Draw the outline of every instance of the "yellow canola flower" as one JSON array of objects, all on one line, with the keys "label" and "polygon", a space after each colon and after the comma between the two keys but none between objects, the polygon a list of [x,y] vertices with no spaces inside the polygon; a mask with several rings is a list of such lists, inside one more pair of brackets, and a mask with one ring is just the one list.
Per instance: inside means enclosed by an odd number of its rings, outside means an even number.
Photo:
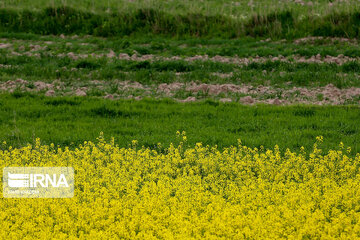
[{"label": "yellow canola flower", "polygon": [[215,146],[205,146],[199,143],[192,148],[171,145],[160,152],[145,147],[135,148],[137,141],[133,141],[129,148],[119,148],[112,139],[108,144],[101,135],[96,143],[88,141],[74,149],[42,145],[38,138],[34,147],[30,145],[22,148],[10,148],[0,151],[0,167],[21,166],[66,166],[73,167],[75,171],[75,197],[68,199],[0,199],[0,239],[331,239],[335,238],[350,239],[360,239],[360,170],[360,154],[349,156],[350,150],[346,152],[333,150],[325,154],[317,147],[307,155],[303,147],[299,153],[292,152],[288,149],[281,153],[277,145],[271,150],[262,147],[253,149],[240,144],[220,150]]}]

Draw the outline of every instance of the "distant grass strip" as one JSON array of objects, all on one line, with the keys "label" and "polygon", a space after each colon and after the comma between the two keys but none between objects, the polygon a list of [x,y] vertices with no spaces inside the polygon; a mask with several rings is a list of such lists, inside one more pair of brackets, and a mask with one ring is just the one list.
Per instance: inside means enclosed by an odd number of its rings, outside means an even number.
[{"label": "distant grass strip", "polygon": [[[356,61],[350,61],[341,65],[322,63],[304,63],[273,61],[268,61],[261,63],[254,62],[247,65],[248,66],[230,63],[214,62],[209,60],[205,61],[196,61],[190,62],[182,60],[167,61],[138,61],[114,59],[103,57],[98,59],[91,57],[74,60],[66,56],[62,57],[50,56],[43,53],[40,57],[32,56],[13,56],[6,54],[2,54],[0,49],[0,64],[12,67],[0,67],[0,75],[3,81],[21,78],[31,81],[43,80],[52,81],[58,79],[73,85],[78,82],[87,82],[95,79],[106,80],[136,81],[147,85],[176,82],[186,82],[199,81],[205,83],[227,83],[261,85],[284,86],[288,86],[288,82],[291,82],[292,86],[304,86],[309,87],[320,86],[324,86],[331,83],[339,88],[356,87],[360,86],[359,78],[360,68],[360,63]],[[225,78],[214,75],[214,73],[233,73],[230,76]],[[175,73],[183,73],[179,76]]]},{"label": "distant grass strip", "polygon": [[40,34],[87,34],[104,37],[133,35],[136,34],[158,34],[167,35],[175,37],[194,36],[199,37],[216,37],[233,38],[245,36],[260,37],[283,38],[291,38],[311,35],[320,36],[349,37],[355,38],[360,36],[360,12],[348,13],[331,13],[327,15],[318,17],[310,15],[301,20],[290,11],[280,11],[265,15],[255,15],[249,20],[242,21],[221,15],[217,15],[209,16],[201,14],[195,14],[191,13],[180,15],[171,14],[153,9],[141,9],[129,12],[123,12],[108,14],[97,14],[88,12],[84,12],[68,7],[59,7],[55,8],[49,7],[41,11],[33,11],[25,10],[21,11],[8,9],[0,9],[0,30],[6,32],[26,32]]},{"label": "distant grass strip", "polygon": [[75,146],[82,143],[86,140],[95,140],[103,130],[106,140],[114,136],[120,146],[127,147],[128,143],[135,139],[139,141],[139,145],[153,148],[157,148],[159,142],[166,146],[172,142],[176,142],[176,130],[186,131],[188,139],[187,143],[191,146],[197,142],[212,145],[217,145],[221,148],[236,144],[239,137],[247,146],[273,148],[275,142],[283,150],[287,147],[294,150],[299,150],[302,144],[307,150],[311,150],[316,136],[323,135],[325,140],[322,147],[325,151],[337,147],[340,141],[353,148],[354,152],[360,152],[360,145],[358,140],[360,136],[360,127],[357,121],[360,117],[360,107],[339,107],[293,106],[286,107],[258,105],[253,107],[245,106],[236,103],[224,104],[209,100],[203,102],[183,104],[167,100],[154,100],[146,99],[141,101],[127,100],[112,101],[104,99],[64,97],[60,98],[42,97],[26,94],[17,93],[10,95],[0,95],[0,139],[15,147],[24,146],[28,143],[34,143],[36,137],[40,137],[44,144],[54,143],[63,146]]},{"label": "distant grass strip", "polygon": [[131,56],[135,51],[139,54],[144,55],[151,54],[168,57],[175,56],[183,56],[206,55],[213,57],[217,55],[224,56],[253,57],[258,56],[262,57],[269,56],[290,56],[297,54],[301,56],[310,57],[319,54],[322,56],[337,56],[341,54],[351,57],[360,57],[360,50],[356,39],[333,38],[329,37],[313,40],[295,43],[300,39],[284,41],[263,41],[249,37],[234,39],[208,38],[187,38],[177,39],[155,35],[131,36],[106,38],[90,36],[79,37],[67,36],[63,39],[58,36],[48,35],[42,35],[27,33],[9,32],[0,32],[1,43],[10,44],[12,45],[7,49],[19,52],[31,50],[31,46],[38,45],[47,48],[39,52],[46,51],[56,53],[66,53],[70,52],[79,53],[109,53],[110,49],[117,53],[126,53]]}]

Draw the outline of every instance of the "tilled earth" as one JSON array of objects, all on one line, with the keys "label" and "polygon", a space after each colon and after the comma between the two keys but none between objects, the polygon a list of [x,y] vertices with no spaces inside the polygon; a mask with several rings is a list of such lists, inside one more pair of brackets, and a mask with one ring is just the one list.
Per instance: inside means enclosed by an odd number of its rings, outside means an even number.
[{"label": "tilled earth", "polygon": [[40,81],[32,82],[21,79],[13,81],[8,81],[0,83],[0,91],[12,93],[26,92],[43,95],[51,97],[62,96],[99,97],[112,100],[133,98],[139,100],[145,97],[164,98],[170,98],[182,102],[191,102],[209,98],[223,102],[239,102],[243,104],[253,104],[260,103],[280,105],[299,104],[331,105],[354,104],[360,104],[360,88],[353,87],[344,89],[340,89],[331,84],[323,87],[311,88],[300,87],[278,88],[270,86],[260,86],[225,84],[209,84],[192,82],[188,83],[182,83],[178,82],[147,86],[137,82],[121,81],[113,81],[111,82],[95,80],[77,86],[59,81],[55,81],[48,83]]},{"label": "tilled earth", "polygon": [[[167,57],[150,54],[139,55],[135,50],[131,56],[127,53],[116,53],[110,48],[107,53],[77,53],[71,52],[63,53],[46,52],[46,56],[57,57],[70,57],[72,60],[85,59],[90,57],[95,58],[112,58],[121,60],[142,61],[170,61],[183,60],[188,62],[199,61],[208,61],[241,65],[247,65],[251,63],[260,63],[280,61],[290,63],[317,63],[319,64],[324,63],[341,65],[348,62],[360,61],[360,57],[354,57],[344,56],[344,54],[340,54],[336,56],[332,56],[328,55],[322,56],[318,54],[308,57],[299,55],[299,54],[287,56],[277,55],[279,56],[270,56],[262,57],[258,56],[250,57],[230,57],[217,55],[210,57],[207,55],[197,55],[189,57],[179,56],[175,56]],[[47,50],[47,46],[34,45],[30,44],[29,46],[30,50],[25,50],[25,48],[20,48],[16,50],[13,49],[11,44],[5,43],[0,43],[0,49],[10,49],[9,56],[21,56],[36,57],[40,58],[42,51]],[[2,65],[3,67],[7,65]]]},{"label": "tilled earth", "polygon": [[[43,40],[21,40],[5,38],[0,38],[0,49],[7,50],[7,55],[12,56],[17,56],[40,57],[44,55],[56,57],[68,57],[74,60],[89,58],[111,58],[123,60],[142,61],[165,61],[182,60],[190,62],[195,61],[208,61],[246,65],[254,62],[259,63],[270,61],[278,61],[296,63],[333,63],[339,65],[352,61],[359,61],[360,57],[352,57],[341,54],[333,55],[325,54],[327,55],[316,54],[309,56],[304,56],[297,54],[284,56],[280,54],[276,56],[266,56],[240,57],[236,56],[232,57],[220,55],[216,55],[211,57],[206,54],[201,55],[197,54],[190,56],[173,56],[167,57],[154,54],[139,54],[136,50],[132,50],[132,54],[117,51],[117,53],[112,48],[103,48],[98,44],[90,43],[86,41],[91,36],[86,36],[80,39],[77,35],[65,37],[61,35],[62,42]],[[294,40],[293,43],[296,45],[305,45],[312,46],[317,43],[323,46],[339,43],[350,45],[358,45],[357,39],[339,38],[308,37]],[[199,43],[198,48],[211,47],[211,45],[207,46],[203,46]],[[284,40],[272,42],[281,45]],[[186,48],[190,47],[185,44],[177,47]],[[270,38],[269,40],[262,40],[259,42],[271,42]],[[144,46],[148,44],[137,44]],[[78,42],[71,42],[75,39]]]},{"label": "tilled earth", "polygon": [[[60,96],[96,97],[114,100],[128,98],[141,99],[145,97],[162,98],[171,98],[181,102],[190,102],[203,100],[208,98],[223,102],[238,102],[244,104],[255,104],[260,103],[281,105],[298,104],[332,105],[353,104],[360,104],[360,87],[338,88],[331,83],[322,86],[306,87],[295,86],[289,82],[281,87],[268,84],[258,85],[246,84],[239,81],[235,84],[226,82],[234,76],[233,72],[210,72],[211,75],[224,80],[220,83],[204,83],[195,79],[190,81],[184,81],[180,78],[174,82],[166,83],[143,84],[136,81],[114,80],[92,80],[90,73],[88,81],[78,79],[69,81],[60,78],[55,80],[37,80],[22,78],[18,78],[14,80],[0,79],[0,91],[12,93],[27,92],[34,94],[42,94],[49,97]],[[47,40],[23,40],[4,38],[0,38],[0,49],[5,57],[19,57],[42,58],[43,56],[59,58],[67,58],[73,61],[81,59],[95,58],[116,59],[127,61],[184,61],[188,62],[207,61],[246,66],[252,63],[280,62],[295,63],[334,64],[339,66],[349,62],[360,62],[360,57],[351,57],[340,53],[336,56],[316,54],[309,56],[304,56],[297,54],[290,55],[242,57],[236,56],[210,56],[206,54],[189,56],[180,56],[176,55],[170,56],[154,54],[139,54],[136,50],[131,54],[106,47],[102,48],[93,43],[86,42],[87,37],[81,38],[74,36],[70,37],[62,35],[58,38],[65,42],[59,42]],[[357,40],[344,38],[309,37],[294,40],[293,44],[311,46],[318,44],[327,45],[338,43],[353,45],[359,44]],[[6,58],[0,65],[0,69],[15,69],[22,64],[13,65]],[[76,68],[65,66],[55,71],[80,71]],[[176,72],[175,75],[180,77],[185,75],[185,72]],[[346,78],[347,73],[335,73]],[[259,42],[272,42],[268,38]],[[74,39],[81,39],[74,46]],[[260,69],[264,76],[268,71]],[[287,72],[280,72],[280,76],[285,76]],[[182,48],[188,48],[185,44]],[[280,44],[283,40],[276,42]],[[98,50],[92,52],[93,48]]]}]

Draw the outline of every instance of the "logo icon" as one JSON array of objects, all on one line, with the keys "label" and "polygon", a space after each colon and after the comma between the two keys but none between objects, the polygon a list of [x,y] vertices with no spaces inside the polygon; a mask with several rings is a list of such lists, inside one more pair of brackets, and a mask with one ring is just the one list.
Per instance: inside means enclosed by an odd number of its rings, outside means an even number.
[{"label": "logo icon", "polygon": [[9,187],[16,188],[25,187],[29,187],[29,174],[11,174],[9,171],[8,176],[8,183]]}]

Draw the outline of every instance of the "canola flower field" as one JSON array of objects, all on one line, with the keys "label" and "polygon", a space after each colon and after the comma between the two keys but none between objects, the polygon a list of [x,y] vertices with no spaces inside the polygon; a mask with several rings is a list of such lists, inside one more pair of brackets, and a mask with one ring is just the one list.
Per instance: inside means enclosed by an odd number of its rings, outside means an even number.
[{"label": "canola flower field", "polygon": [[192,147],[186,147],[186,136],[177,132],[180,142],[177,146],[172,144],[161,153],[144,147],[139,147],[136,140],[127,148],[118,148],[113,139],[107,143],[102,135],[94,142],[85,142],[72,151],[67,148],[58,148],[53,144],[43,146],[38,138],[35,145],[18,148],[9,147],[5,150],[0,150],[0,166],[73,166],[76,176],[75,198],[66,199],[1,199],[0,212],[0,238],[17,239],[194,239],[355,239],[360,237],[360,195],[359,154],[349,158],[350,149],[340,143],[339,147],[326,153],[321,151],[322,137],[317,137],[312,152],[307,152],[302,148],[299,154],[288,149],[281,153],[277,144],[273,149],[251,148],[242,145],[240,139],[237,146],[231,146],[220,151],[216,146],[205,146],[199,143]]},{"label": "canola flower field", "polygon": [[[180,239],[360,239],[360,107],[360,0],[250,0],[246,1],[214,0],[109,0],[105,1],[83,0],[2,0],[0,4],[0,179],[0,239]],[[32,191],[33,175],[5,171],[9,167],[73,167],[74,173],[74,197],[58,198],[65,191],[59,191],[50,198],[9,198],[9,182],[25,184],[26,191]],[[25,178],[9,181],[11,175]]]}]

